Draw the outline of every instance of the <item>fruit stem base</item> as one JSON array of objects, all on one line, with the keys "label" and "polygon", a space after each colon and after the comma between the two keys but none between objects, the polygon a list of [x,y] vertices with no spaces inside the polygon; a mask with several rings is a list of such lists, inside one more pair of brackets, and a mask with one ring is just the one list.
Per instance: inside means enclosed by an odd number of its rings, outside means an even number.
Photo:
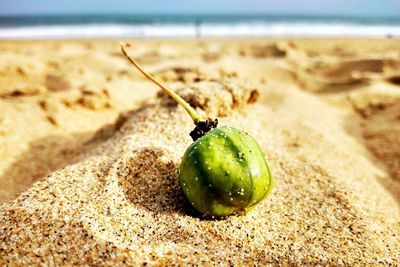
[{"label": "fruit stem base", "polygon": [[190,136],[192,137],[193,141],[195,141],[208,133],[208,132],[217,127],[218,123],[218,119],[217,118],[213,120],[212,119],[208,119],[204,121],[200,121],[194,124],[196,125],[194,129],[190,132]]}]

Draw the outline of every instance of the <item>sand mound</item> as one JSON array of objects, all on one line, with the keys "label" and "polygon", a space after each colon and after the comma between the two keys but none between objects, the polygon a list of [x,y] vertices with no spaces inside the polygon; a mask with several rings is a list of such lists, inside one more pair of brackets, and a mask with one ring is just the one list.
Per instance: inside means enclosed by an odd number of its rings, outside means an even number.
[{"label": "sand mound", "polygon": [[[123,113],[112,123],[76,143],[59,164],[51,167],[52,172],[11,201],[0,205],[0,265],[65,264],[69,265],[182,264],[249,265],[253,264],[368,265],[397,265],[400,261],[399,250],[400,215],[398,194],[386,187],[398,188],[397,173],[398,162],[397,119],[399,105],[395,85],[384,80],[371,80],[378,85],[385,85],[383,97],[378,100],[368,88],[343,97],[322,98],[307,92],[309,88],[297,88],[297,80],[285,79],[300,66],[285,62],[299,56],[300,45],[286,45],[286,57],[248,58],[249,68],[238,69],[239,77],[230,79],[208,79],[172,85],[203,114],[219,115],[220,125],[228,124],[247,131],[256,139],[265,153],[276,181],[271,197],[244,216],[232,216],[222,220],[204,219],[192,210],[182,194],[178,181],[178,168],[181,157],[191,141],[189,133],[194,127],[184,110],[162,95],[137,105],[135,109]],[[242,85],[247,72],[258,78],[264,77],[264,71],[277,75],[267,75],[268,83],[249,86]],[[130,88],[142,92],[148,85],[127,79]],[[232,59],[241,56],[239,52],[229,59],[222,57],[217,64],[230,64]],[[74,96],[78,100],[84,90],[80,88]],[[97,96],[103,100],[101,90],[95,86]],[[191,52],[196,45],[185,43]],[[77,110],[85,109],[75,100]],[[114,73],[123,80],[128,74],[120,74]],[[270,47],[260,42],[256,47]],[[102,107],[95,112],[105,112]]]},{"label": "sand mound", "polygon": [[[127,119],[124,125],[83,161],[52,174],[21,195],[12,203],[1,208],[1,218],[2,262],[14,261],[28,264],[36,261],[76,264],[88,263],[97,264],[118,261],[129,263],[205,263],[211,261],[215,263],[229,262],[240,265],[256,261],[260,263],[296,262],[309,263],[339,263],[344,259],[346,263],[369,262],[394,262],[396,248],[390,240],[397,239],[394,229],[389,229],[376,218],[384,219],[384,213],[372,205],[361,212],[360,207],[371,201],[359,193],[363,187],[374,189],[357,180],[347,183],[342,175],[307,158],[303,162],[283,152],[272,132],[265,136],[255,129],[268,122],[269,118],[260,118],[258,114],[272,115],[269,107],[258,105],[251,107],[250,113],[245,116],[234,110],[230,120],[252,132],[266,151],[277,179],[277,186],[270,200],[264,202],[248,215],[230,217],[225,220],[205,220],[196,216],[186,202],[180,190],[177,177],[180,158],[190,141],[188,133],[192,126],[183,110],[170,105],[165,100],[144,106]],[[217,107],[224,105],[224,101],[216,101],[215,96],[224,94],[225,90],[214,86],[214,92],[197,89],[184,89],[187,94],[197,94],[202,99],[210,99]],[[320,146],[331,147],[331,153],[343,153],[321,135],[304,126],[310,137],[314,135]],[[384,239],[375,241],[376,230]]]}]

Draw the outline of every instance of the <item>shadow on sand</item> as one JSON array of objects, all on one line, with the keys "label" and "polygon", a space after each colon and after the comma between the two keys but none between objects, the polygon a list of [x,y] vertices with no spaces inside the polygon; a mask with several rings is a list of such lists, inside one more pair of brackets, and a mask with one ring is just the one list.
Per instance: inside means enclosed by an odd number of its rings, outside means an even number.
[{"label": "shadow on sand", "polygon": [[[348,118],[345,128],[347,132],[356,137],[371,153],[371,157],[373,161],[377,161],[382,164],[389,174],[389,177],[380,177],[378,180],[393,196],[400,205],[400,98],[398,98],[391,103],[375,107],[371,107],[367,115],[363,113],[360,115],[356,114]],[[355,122],[360,122],[359,128],[355,132],[354,127]]]},{"label": "shadow on sand", "polygon": [[60,135],[51,135],[41,138],[35,140],[28,145],[28,149],[21,154],[4,172],[0,174],[0,203],[11,201],[20,193],[30,187],[33,183],[55,171],[63,168],[68,165],[78,162],[87,156],[90,151],[109,138],[122,126],[126,119],[126,117],[129,112],[124,115],[120,115],[115,122],[104,126],[97,131],[77,134],[68,136]]}]

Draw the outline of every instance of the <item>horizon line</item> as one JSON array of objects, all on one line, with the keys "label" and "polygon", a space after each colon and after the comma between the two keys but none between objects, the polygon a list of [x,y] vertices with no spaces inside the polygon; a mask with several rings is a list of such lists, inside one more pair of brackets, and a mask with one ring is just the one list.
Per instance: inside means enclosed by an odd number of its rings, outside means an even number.
[{"label": "horizon line", "polygon": [[26,14],[0,14],[0,18],[23,17],[39,17],[76,16],[156,16],[154,17],[161,16],[220,16],[264,16],[277,17],[281,16],[300,17],[319,17],[362,18],[385,18],[400,19],[400,15],[393,15],[371,14],[344,14],[322,13],[318,14],[310,13],[291,13],[293,12],[283,13],[279,12],[263,13],[252,12],[238,13],[234,12],[230,13],[217,13],[209,12],[195,13],[189,12],[185,13],[181,12],[175,13],[163,13],[151,12],[131,13],[113,12],[109,13],[97,12],[84,12],[82,13],[78,12],[76,13],[48,13]]}]

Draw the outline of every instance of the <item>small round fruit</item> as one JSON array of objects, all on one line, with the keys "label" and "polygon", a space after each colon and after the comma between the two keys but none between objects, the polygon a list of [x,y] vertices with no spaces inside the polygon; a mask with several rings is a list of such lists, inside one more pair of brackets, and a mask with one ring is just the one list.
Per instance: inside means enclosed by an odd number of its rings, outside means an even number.
[{"label": "small round fruit", "polygon": [[181,163],[179,177],[181,186],[186,197],[194,208],[206,215],[215,216],[224,216],[249,210],[262,200],[268,196],[271,191],[273,184],[273,179],[269,167],[259,146],[253,138],[248,134],[235,128],[223,126],[212,130],[202,137],[198,139],[189,146],[184,155]]}]

